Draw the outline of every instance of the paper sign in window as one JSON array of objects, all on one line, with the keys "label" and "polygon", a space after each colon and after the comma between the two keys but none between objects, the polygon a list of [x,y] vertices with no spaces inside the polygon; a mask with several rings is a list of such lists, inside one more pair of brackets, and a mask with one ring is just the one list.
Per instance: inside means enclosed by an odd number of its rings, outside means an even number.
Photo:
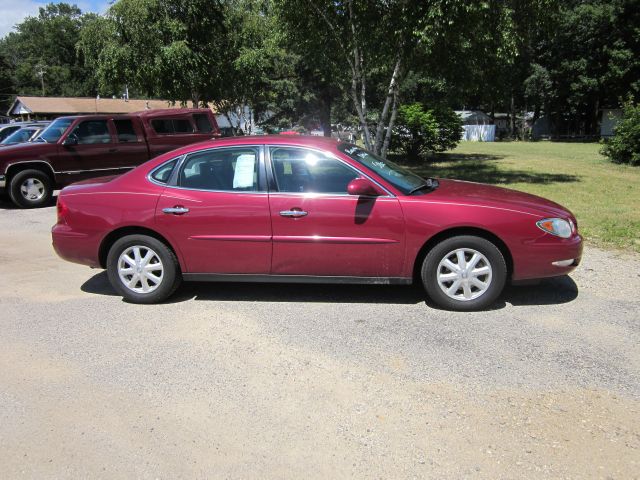
[{"label": "paper sign in window", "polygon": [[233,183],[233,188],[248,188],[253,187],[254,183],[255,155],[247,154],[237,156],[235,167]]}]

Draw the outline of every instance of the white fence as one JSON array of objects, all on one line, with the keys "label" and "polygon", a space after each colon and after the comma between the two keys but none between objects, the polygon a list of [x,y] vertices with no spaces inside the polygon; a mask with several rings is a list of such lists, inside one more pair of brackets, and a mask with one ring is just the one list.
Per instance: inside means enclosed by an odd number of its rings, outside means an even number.
[{"label": "white fence", "polygon": [[491,142],[495,141],[496,125],[463,125],[463,132],[461,140],[466,141],[472,141]]}]

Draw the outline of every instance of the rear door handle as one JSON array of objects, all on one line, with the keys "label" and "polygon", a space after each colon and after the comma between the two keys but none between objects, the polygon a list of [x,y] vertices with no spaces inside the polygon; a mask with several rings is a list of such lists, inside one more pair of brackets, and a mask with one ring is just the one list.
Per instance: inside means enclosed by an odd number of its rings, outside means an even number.
[{"label": "rear door handle", "polygon": [[280,215],[284,217],[291,217],[296,218],[303,217],[308,215],[308,212],[301,210],[297,210],[291,209],[293,210],[288,210],[280,211]]},{"label": "rear door handle", "polygon": [[167,214],[180,215],[184,214],[189,212],[189,209],[184,207],[179,206],[175,206],[177,207],[165,208],[163,209],[163,213]]},{"label": "rear door handle", "polygon": [[116,148],[111,148],[107,151],[110,153],[114,153],[118,151],[118,149]]}]

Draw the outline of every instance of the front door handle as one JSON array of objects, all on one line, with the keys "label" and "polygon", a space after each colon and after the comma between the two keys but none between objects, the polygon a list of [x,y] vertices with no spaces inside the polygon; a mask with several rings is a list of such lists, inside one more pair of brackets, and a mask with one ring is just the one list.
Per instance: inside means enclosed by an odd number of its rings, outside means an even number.
[{"label": "front door handle", "polygon": [[280,211],[280,215],[284,217],[291,217],[296,218],[303,217],[308,215],[308,212],[298,209],[291,209],[293,210],[288,210]]},{"label": "front door handle", "polygon": [[178,215],[182,215],[189,212],[189,209],[184,207],[178,206],[174,206],[176,207],[166,208],[163,209],[163,213],[168,214]]}]

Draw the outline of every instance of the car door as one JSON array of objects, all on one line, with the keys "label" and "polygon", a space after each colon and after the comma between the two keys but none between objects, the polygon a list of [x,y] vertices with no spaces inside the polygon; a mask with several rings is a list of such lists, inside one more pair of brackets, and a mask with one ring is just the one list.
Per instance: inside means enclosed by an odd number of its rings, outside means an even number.
[{"label": "car door", "polygon": [[239,146],[214,148],[189,154],[182,159],[170,183],[162,193],[156,208],[156,222],[161,233],[169,238],[182,254],[187,273],[250,274],[269,274],[271,261],[271,222],[268,198],[264,176],[264,165],[261,159],[263,148],[258,146]]},{"label": "car door", "polygon": [[270,192],[269,199],[271,208],[273,235],[273,249],[272,274],[288,275],[387,277],[401,277],[404,252],[404,221],[399,201],[393,195],[374,197],[360,197],[347,194],[347,185],[352,179],[365,176],[342,160],[322,152],[298,147],[272,146],[268,149],[270,171],[277,191]]},{"label": "car door", "polygon": [[118,156],[109,119],[95,119],[79,120],[66,137],[62,138],[58,147],[57,170],[61,176],[62,183],[67,183],[98,176],[119,173],[120,160]]}]

